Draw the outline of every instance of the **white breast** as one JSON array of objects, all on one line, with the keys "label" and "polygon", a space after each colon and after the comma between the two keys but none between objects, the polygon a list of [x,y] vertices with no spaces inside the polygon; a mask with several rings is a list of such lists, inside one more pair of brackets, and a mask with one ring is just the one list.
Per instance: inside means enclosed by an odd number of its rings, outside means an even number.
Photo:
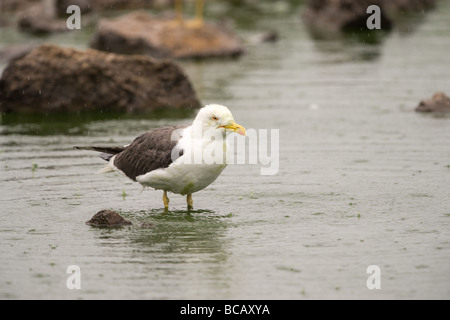
[{"label": "white breast", "polygon": [[217,179],[226,166],[226,153],[229,149],[226,139],[197,139],[193,138],[188,127],[184,131],[181,138],[176,146],[183,149],[183,156],[180,157],[167,168],[163,169],[158,169],[137,177],[136,180],[144,186],[164,190],[183,195],[196,192],[203,189]]}]

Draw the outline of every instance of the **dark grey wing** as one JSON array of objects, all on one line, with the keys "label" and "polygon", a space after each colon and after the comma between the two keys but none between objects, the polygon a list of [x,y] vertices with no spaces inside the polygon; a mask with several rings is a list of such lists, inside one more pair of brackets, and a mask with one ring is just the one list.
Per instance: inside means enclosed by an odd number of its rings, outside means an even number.
[{"label": "dark grey wing", "polygon": [[[172,151],[181,136],[181,130],[189,125],[179,125],[177,126],[162,127],[147,132],[135,138],[131,144],[126,147],[122,152],[118,153],[114,159],[114,166],[126,174],[131,179],[136,181],[136,177],[160,168],[167,168],[173,162],[172,157]],[[182,154],[183,150],[177,150],[180,157]]]},{"label": "dark grey wing", "polygon": [[107,147],[89,146],[88,147],[82,146],[75,146],[74,149],[85,150],[90,150],[105,153],[109,154],[113,154],[113,155],[121,152],[126,148],[124,147]]}]

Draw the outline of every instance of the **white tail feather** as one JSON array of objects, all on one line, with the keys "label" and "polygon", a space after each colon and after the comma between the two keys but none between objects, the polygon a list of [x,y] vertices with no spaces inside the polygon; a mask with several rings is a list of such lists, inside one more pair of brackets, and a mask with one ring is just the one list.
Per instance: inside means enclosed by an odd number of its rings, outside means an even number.
[{"label": "white tail feather", "polygon": [[99,174],[113,172],[115,171],[113,167],[111,167],[109,163],[106,165],[97,172]]}]

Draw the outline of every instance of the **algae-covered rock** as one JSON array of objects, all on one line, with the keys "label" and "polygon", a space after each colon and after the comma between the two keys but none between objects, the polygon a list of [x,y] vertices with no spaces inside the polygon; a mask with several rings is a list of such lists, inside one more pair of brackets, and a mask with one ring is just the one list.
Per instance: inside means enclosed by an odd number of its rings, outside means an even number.
[{"label": "algae-covered rock", "polygon": [[128,113],[140,113],[153,111],[159,109],[190,109],[200,107],[200,103],[188,78],[182,69],[174,62],[167,60],[157,60],[144,56],[128,56],[94,50],[79,50],[52,45],[42,45],[32,50],[27,54],[11,62],[3,72],[0,82],[0,111],[8,112],[35,113],[100,111],[105,112],[110,111]]},{"label": "algae-covered rock", "polygon": [[132,224],[130,221],[126,220],[122,217],[116,212],[111,210],[102,210],[97,213],[88,221],[85,223],[88,225],[99,227],[113,227],[130,225]]}]

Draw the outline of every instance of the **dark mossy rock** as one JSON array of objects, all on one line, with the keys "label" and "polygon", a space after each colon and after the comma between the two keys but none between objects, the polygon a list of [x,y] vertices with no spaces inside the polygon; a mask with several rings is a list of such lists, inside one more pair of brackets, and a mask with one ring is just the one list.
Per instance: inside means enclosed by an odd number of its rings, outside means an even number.
[{"label": "dark mossy rock", "polygon": [[110,19],[102,19],[99,23],[99,27],[91,43],[91,47],[99,50],[124,54],[143,54],[158,58],[200,58],[223,57],[236,57],[242,54],[244,50],[239,39],[224,26],[205,22],[202,26],[195,25],[187,21],[183,23],[178,23],[172,18],[156,18],[144,12],[132,12],[132,13]]},{"label": "dark mossy rock", "polygon": [[450,98],[443,93],[441,92],[436,92],[432,97],[432,98],[421,101],[419,105],[416,107],[415,111],[420,112],[432,112],[443,113],[450,112]]},{"label": "dark mossy rock", "polygon": [[409,13],[421,13],[435,6],[436,0],[307,0],[303,14],[304,20],[309,29],[317,35],[334,34],[341,32],[368,30],[366,23],[368,18],[373,13],[367,13],[367,8],[372,5],[377,5],[380,9],[381,30],[387,31],[391,29],[395,24],[397,17]]},{"label": "dark mossy rock", "polygon": [[188,78],[180,66],[169,60],[157,60],[144,56],[128,56],[88,49],[84,51],[47,44],[37,47],[24,56],[11,62],[5,69],[0,80],[0,111],[7,112],[30,113],[53,113],[57,112],[76,113],[97,111],[106,112],[131,113],[143,113],[158,110],[179,110],[194,109],[200,107],[200,103]]},{"label": "dark mossy rock", "polygon": [[93,216],[90,220],[85,223],[89,225],[97,227],[116,227],[121,226],[132,225],[131,221],[126,220],[122,217],[116,212],[111,210],[101,210]]}]

